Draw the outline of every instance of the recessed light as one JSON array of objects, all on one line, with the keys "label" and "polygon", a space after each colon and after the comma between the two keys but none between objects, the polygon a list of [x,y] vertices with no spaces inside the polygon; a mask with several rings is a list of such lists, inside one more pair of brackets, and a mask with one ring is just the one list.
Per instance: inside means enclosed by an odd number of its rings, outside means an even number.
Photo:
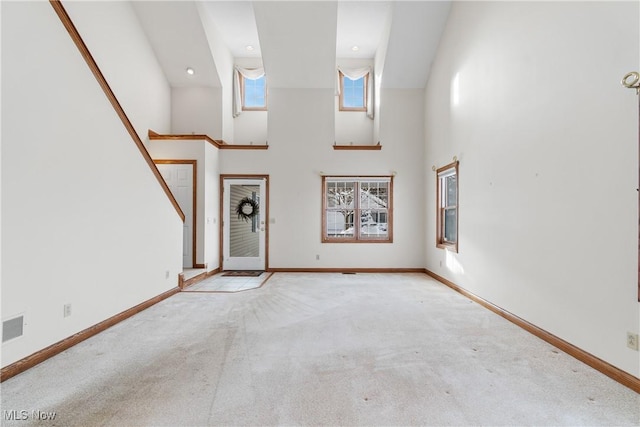
[{"label": "recessed light", "polygon": [[359,50],[359,46],[355,45],[353,46],[352,46],[351,50],[355,52]]},{"label": "recessed light", "polygon": [[247,51],[253,51],[254,49],[255,48],[251,45],[247,45],[246,48]]},{"label": "recessed light", "polygon": [[195,70],[193,68],[189,67],[186,70],[187,74],[192,75],[196,74],[195,73]]}]

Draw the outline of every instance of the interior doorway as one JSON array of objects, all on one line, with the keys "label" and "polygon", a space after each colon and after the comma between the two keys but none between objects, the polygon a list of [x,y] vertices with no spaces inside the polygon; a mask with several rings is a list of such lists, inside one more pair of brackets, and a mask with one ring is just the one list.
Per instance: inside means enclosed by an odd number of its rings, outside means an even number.
[{"label": "interior doorway", "polygon": [[197,160],[153,160],[179,205],[185,216],[183,228],[183,268],[194,268],[196,261],[196,248],[197,236],[196,232],[197,202]]}]

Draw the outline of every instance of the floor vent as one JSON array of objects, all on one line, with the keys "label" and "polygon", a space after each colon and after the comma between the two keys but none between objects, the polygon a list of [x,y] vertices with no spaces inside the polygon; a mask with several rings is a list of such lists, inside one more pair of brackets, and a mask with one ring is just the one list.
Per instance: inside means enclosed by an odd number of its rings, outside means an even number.
[{"label": "floor vent", "polygon": [[23,335],[24,329],[24,316],[20,314],[20,316],[10,319],[3,321],[2,330],[2,341],[3,343],[8,341],[19,337]]},{"label": "floor vent", "polygon": [[357,273],[353,272],[344,272],[341,274],[345,274],[354,275]]}]

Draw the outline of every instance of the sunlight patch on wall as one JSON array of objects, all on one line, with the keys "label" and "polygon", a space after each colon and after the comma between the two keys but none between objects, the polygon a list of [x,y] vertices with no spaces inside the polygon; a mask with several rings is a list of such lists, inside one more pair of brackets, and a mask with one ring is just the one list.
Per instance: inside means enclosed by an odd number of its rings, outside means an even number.
[{"label": "sunlight patch on wall", "polygon": [[464,268],[457,259],[454,253],[445,248],[445,262],[447,269],[456,274],[464,274]]},{"label": "sunlight patch on wall", "polygon": [[451,107],[458,106],[460,102],[460,74],[458,71],[453,78],[451,82],[450,96],[451,98]]}]

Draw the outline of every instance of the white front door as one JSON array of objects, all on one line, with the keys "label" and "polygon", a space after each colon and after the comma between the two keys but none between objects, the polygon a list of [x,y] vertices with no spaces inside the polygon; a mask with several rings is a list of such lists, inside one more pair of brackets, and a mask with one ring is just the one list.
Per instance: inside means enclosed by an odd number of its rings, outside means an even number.
[{"label": "white front door", "polygon": [[229,178],[223,178],[223,270],[265,270],[266,261],[266,223],[267,219],[266,206],[266,178],[249,179]]},{"label": "white front door", "polygon": [[193,194],[194,194],[193,181],[193,164],[160,163],[160,160],[156,165],[184,214],[185,218],[183,229],[183,268],[194,268],[194,211],[193,207],[194,203]]}]

